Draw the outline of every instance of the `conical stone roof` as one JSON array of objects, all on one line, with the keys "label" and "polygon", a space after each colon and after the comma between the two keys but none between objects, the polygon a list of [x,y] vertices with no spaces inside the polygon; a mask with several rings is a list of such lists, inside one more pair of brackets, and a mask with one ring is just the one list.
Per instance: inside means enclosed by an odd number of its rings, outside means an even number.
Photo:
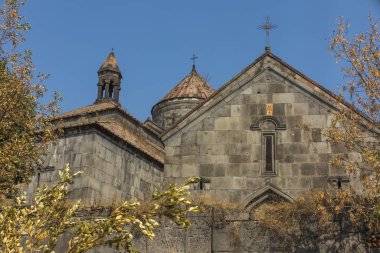
[{"label": "conical stone roof", "polygon": [[194,65],[192,71],[173,88],[160,102],[172,99],[181,98],[194,98],[205,99],[215,92],[215,90],[207,84],[206,80],[198,74]]},{"label": "conical stone roof", "polygon": [[118,72],[120,72],[116,58],[114,54],[114,52],[111,52],[101,66],[98,72],[100,71],[107,70],[112,70]]}]

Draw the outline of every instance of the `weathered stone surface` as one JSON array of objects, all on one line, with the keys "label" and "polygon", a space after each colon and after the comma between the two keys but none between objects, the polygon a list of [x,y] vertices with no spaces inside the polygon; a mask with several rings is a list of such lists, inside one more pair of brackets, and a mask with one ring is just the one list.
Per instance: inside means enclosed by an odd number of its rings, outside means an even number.
[{"label": "weathered stone surface", "polygon": [[[345,152],[344,147],[330,145],[322,133],[332,120],[331,114],[340,106],[314,84],[272,57],[266,55],[260,63],[248,69],[191,114],[176,124],[186,114],[201,103],[201,98],[171,99],[157,104],[152,111],[154,122],[167,131],[163,133],[165,152],[164,166],[145,153],[111,135],[92,127],[71,129],[51,147],[37,181],[36,177],[29,186],[29,193],[34,192],[37,185],[50,184],[58,180],[58,172],[67,162],[74,171],[85,168],[86,173],[75,181],[71,198],[82,198],[86,204],[113,203],[126,200],[148,199],[155,188],[160,188],[163,180],[183,183],[191,176],[201,176],[200,182],[191,186],[192,193],[222,201],[232,202],[240,207],[240,211],[258,207],[276,197],[290,201],[301,193],[313,188],[327,188],[330,176],[341,176],[342,172],[329,165],[328,161],[338,154]],[[155,241],[140,237],[135,240],[136,247],[142,252],[247,252],[283,252],[275,234],[270,234],[247,213],[228,217],[190,216],[193,226],[186,230],[180,229],[170,222],[163,219]],[[349,252],[353,249],[361,249],[359,239],[352,235],[354,231],[345,224],[339,224],[347,233],[338,238],[327,238],[319,244],[301,248],[296,252]],[[138,124],[132,117],[110,113],[99,118],[108,121],[118,120],[143,139],[134,140],[136,144],[149,138],[150,144],[162,148],[161,139]],[[101,247],[93,252],[113,252]],[[357,153],[347,154],[352,159],[358,159]],[[249,217],[242,220],[236,217]]]}]

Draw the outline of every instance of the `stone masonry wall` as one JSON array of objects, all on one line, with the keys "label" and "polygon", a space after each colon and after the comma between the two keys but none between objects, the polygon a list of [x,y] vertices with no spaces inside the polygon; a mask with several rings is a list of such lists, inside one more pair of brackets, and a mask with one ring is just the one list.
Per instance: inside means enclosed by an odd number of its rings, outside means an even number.
[{"label": "stone masonry wall", "polygon": [[84,173],[74,181],[71,198],[80,199],[86,204],[90,205],[99,204],[109,204],[126,200],[147,199],[153,190],[159,187],[162,181],[162,166],[127,146],[109,137],[98,130],[93,128],[89,129],[81,129],[77,128],[68,132],[49,148],[49,153],[36,176],[28,187],[28,193],[33,193],[38,185],[51,184],[57,181],[60,178],[58,172],[68,163],[72,171],[76,171],[80,169],[85,169]]},{"label": "stone masonry wall", "polygon": [[[237,202],[249,204],[252,195],[267,185],[272,185],[280,189],[283,193],[292,197],[303,191],[313,188],[325,187],[332,178],[343,176],[341,171],[334,170],[329,164],[330,158],[335,154],[342,152],[341,148],[329,145],[321,133],[329,124],[334,107],[316,95],[305,89],[298,83],[294,83],[287,78],[267,68],[266,64],[275,68],[272,62],[265,62],[261,69],[253,69],[229,86],[235,88],[234,92],[225,91],[224,97],[213,107],[202,110],[203,114],[197,118],[191,118],[184,122],[186,126],[165,140],[165,179],[182,181],[191,176],[200,176],[211,180],[204,187],[209,195],[219,199],[226,199],[232,202]],[[267,132],[273,133],[275,137],[275,173],[269,174],[264,173],[264,153],[263,134]],[[279,122],[259,120],[268,117]],[[309,127],[309,131],[305,131],[304,126]]]}]

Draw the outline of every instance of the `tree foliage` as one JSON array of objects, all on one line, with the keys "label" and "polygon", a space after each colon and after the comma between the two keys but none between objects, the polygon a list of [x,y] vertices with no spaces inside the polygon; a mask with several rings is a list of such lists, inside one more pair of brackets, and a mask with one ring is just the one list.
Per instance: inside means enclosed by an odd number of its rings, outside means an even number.
[{"label": "tree foliage", "polygon": [[58,109],[59,96],[57,93],[50,103],[45,104],[39,103],[46,90],[43,82],[45,78],[42,74],[35,77],[33,64],[31,60],[31,51],[19,51],[19,46],[24,40],[23,32],[29,30],[29,24],[23,21],[23,16],[20,15],[19,10],[24,3],[12,0],[5,0],[0,11],[0,118],[0,162],[1,166],[0,175],[0,198],[14,194],[17,190],[17,186],[29,182],[30,177],[34,174],[34,167],[38,162],[46,147],[50,141],[54,139],[56,135],[51,129],[50,118],[54,116]]},{"label": "tree foliage", "polygon": [[[60,172],[60,181],[51,188],[45,187],[37,191],[31,203],[27,203],[25,195],[19,195],[18,189],[28,183],[48,145],[57,138],[57,133],[51,122],[58,110],[59,95],[55,95],[51,103],[43,104],[39,102],[47,90],[44,84],[45,76],[41,75],[36,76],[31,57],[31,51],[19,51],[19,45],[24,42],[24,32],[30,29],[29,24],[23,21],[24,17],[20,15],[20,7],[24,5],[24,1],[14,0],[4,0],[0,11],[0,167],[0,252],[53,252],[59,240],[64,234],[67,245],[67,252],[83,252],[99,246],[108,246],[124,252],[133,252],[132,243],[133,236],[136,232],[154,239],[154,229],[160,225],[158,221],[162,218],[168,218],[179,226],[184,227],[190,226],[186,213],[199,211],[198,207],[186,198],[188,186],[197,179],[191,179],[182,186],[177,188],[174,184],[169,185],[167,189],[159,192],[154,192],[150,202],[144,205],[138,202],[125,202],[116,207],[103,207],[89,208],[81,207],[80,201],[73,204],[67,200],[70,193],[70,185],[77,174],[71,175],[68,166]],[[11,197],[15,200],[6,199]]]},{"label": "tree foliage", "polygon": [[342,145],[345,149],[345,153],[355,153],[359,156],[340,155],[331,160],[331,164],[351,175],[359,177],[361,186],[360,190],[351,187],[338,196],[341,208],[347,201],[351,207],[350,209],[351,221],[365,221],[373,229],[378,228],[379,224],[380,182],[380,149],[379,145],[380,123],[380,38],[377,26],[379,21],[374,22],[369,16],[370,27],[369,31],[358,34],[351,40],[348,36],[349,24],[340,19],[339,26],[329,49],[334,52],[336,59],[346,63],[342,68],[344,75],[349,82],[342,87],[341,100],[344,96],[349,97],[352,106],[361,112],[346,108],[335,114],[331,126],[323,133],[333,145]]},{"label": "tree foliage", "polygon": [[107,246],[125,252],[133,252],[132,241],[135,234],[140,233],[151,239],[155,237],[154,228],[159,226],[159,219],[166,217],[181,227],[188,227],[190,224],[187,218],[187,212],[196,212],[200,209],[187,199],[189,185],[195,182],[196,178],[190,179],[180,188],[171,183],[166,190],[159,192],[154,192],[151,200],[145,204],[138,202],[125,202],[116,208],[110,207],[82,208],[79,201],[71,205],[67,201],[70,190],[69,186],[73,181],[73,177],[81,172],[71,175],[68,166],[60,172],[60,181],[51,188],[45,187],[39,190],[36,194],[32,205],[27,205],[25,196],[18,197],[11,203],[4,203],[0,210],[0,252],[53,252],[58,242],[65,232],[69,232],[68,242],[63,244],[67,246],[66,252],[71,253],[85,252],[90,249],[100,246]]}]

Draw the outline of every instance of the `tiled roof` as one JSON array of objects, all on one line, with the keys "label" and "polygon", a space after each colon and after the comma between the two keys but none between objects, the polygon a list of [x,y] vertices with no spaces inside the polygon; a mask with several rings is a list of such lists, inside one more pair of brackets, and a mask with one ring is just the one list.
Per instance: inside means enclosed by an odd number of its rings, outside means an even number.
[{"label": "tiled roof", "polygon": [[67,112],[61,114],[56,117],[56,119],[62,119],[72,117],[81,116],[86,114],[91,113],[112,109],[118,107],[118,106],[115,102],[111,101],[107,101],[107,102],[98,103],[91,105],[83,107]]},{"label": "tiled roof", "polygon": [[159,136],[163,131],[163,129],[150,119],[148,118],[143,124],[158,135]]},{"label": "tiled roof", "polygon": [[[106,101],[108,102],[99,103],[77,109],[61,114],[56,117],[58,127],[67,128],[78,127],[92,125],[96,125],[124,141],[135,148],[162,164],[164,161],[164,153],[163,146],[158,145],[153,141],[143,135],[139,134],[139,131],[134,131],[124,124],[118,121],[109,121],[109,120],[96,117],[82,117],[90,114],[115,109],[122,113],[127,119],[133,122],[141,129],[149,133],[159,140],[158,135],[155,131],[153,131],[138,120],[129,114],[113,101]],[[65,120],[69,118],[75,118],[75,121]]]},{"label": "tiled roof", "polygon": [[120,72],[114,52],[111,52],[108,56],[104,62],[101,66],[99,70],[99,71],[107,69],[111,69]]},{"label": "tiled roof", "polygon": [[179,83],[163,98],[160,102],[171,99],[178,98],[194,98],[205,99],[214,93],[214,89],[209,86],[204,78],[199,75],[193,65],[192,71]]},{"label": "tiled roof", "polygon": [[98,124],[102,127],[118,137],[125,141],[129,144],[134,147],[163,164],[164,162],[164,152],[163,148],[156,145],[150,141],[146,138],[135,133],[118,122],[99,122]]}]

